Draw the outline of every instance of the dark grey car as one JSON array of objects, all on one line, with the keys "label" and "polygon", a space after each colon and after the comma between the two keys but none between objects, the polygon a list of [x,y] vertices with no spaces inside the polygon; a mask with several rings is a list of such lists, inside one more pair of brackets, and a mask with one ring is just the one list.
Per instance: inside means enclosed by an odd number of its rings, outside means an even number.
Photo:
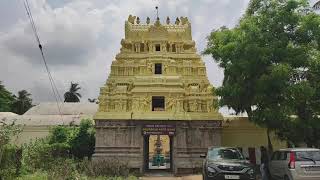
[{"label": "dark grey car", "polygon": [[237,148],[227,147],[212,147],[208,149],[207,155],[202,155],[205,159],[203,165],[203,170],[202,172],[203,176],[203,180],[223,180],[227,179],[248,180],[256,180],[256,174],[253,165],[249,161],[245,159],[241,153]]}]

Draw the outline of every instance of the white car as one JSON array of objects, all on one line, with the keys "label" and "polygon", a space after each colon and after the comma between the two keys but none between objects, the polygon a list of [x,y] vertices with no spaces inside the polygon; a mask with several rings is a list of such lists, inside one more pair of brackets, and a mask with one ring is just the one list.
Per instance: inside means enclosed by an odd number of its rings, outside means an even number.
[{"label": "white car", "polygon": [[274,152],[269,163],[269,171],[272,179],[291,180],[320,180],[320,149],[310,148],[290,148],[286,149],[281,149]]}]

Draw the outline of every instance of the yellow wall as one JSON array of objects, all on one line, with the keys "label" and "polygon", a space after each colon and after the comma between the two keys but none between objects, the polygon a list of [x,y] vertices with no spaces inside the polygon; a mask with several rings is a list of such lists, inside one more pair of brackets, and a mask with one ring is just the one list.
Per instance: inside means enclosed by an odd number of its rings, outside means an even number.
[{"label": "yellow wall", "polygon": [[[263,146],[267,147],[267,133],[265,128],[261,128],[248,121],[248,117],[224,117],[225,121],[224,126],[222,130],[222,146],[228,146],[248,148],[250,147],[255,148],[260,148],[258,147]],[[276,149],[282,148],[286,147],[286,143],[284,142],[279,141],[276,137],[272,136],[272,140],[273,148]]]}]

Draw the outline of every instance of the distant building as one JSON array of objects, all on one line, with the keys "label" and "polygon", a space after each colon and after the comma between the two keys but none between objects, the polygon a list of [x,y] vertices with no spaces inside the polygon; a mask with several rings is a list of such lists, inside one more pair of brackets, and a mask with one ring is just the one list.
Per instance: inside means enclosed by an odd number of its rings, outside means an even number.
[{"label": "distant building", "polygon": [[30,140],[47,136],[51,127],[59,125],[71,125],[69,124],[79,125],[82,119],[92,119],[98,108],[98,105],[94,103],[60,103],[61,109],[61,116],[59,111],[55,102],[48,103],[41,103],[33,107],[24,114],[23,115],[19,115],[9,112],[0,112],[0,119],[5,121],[7,124],[14,121],[16,125],[21,125],[23,130],[21,134],[17,138],[13,139],[14,143],[18,144],[22,144],[30,141]]},{"label": "distant building", "polygon": [[320,1],[316,2],[313,6],[313,9],[317,11],[319,11],[320,9]]}]

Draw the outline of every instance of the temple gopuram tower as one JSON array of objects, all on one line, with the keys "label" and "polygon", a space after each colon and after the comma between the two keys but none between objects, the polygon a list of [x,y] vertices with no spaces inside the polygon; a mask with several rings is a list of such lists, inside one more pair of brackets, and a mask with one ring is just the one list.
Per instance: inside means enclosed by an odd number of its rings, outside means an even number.
[{"label": "temple gopuram tower", "polygon": [[200,56],[196,51],[195,43],[192,39],[190,23],[186,17],[177,18],[173,24],[168,17],[165,22],[161,23],[158,17],[155,22],[151,22],[149,17],[143,25],[138,17],[130,15],[125,24],[125,38],[121,40],[121,48],[111,66],[111,71],[105,84],[100,88],[99,109],[94,118],[96,123],[96,144],[94,160],[116,158],[128,164],[129,168],[143,172],[148,171],[149,158],[149,136],[154,135],[168,135],[170,143],[170,170],[174,173],[188,173],[201,168],[202,164],[200,154],[204,154],[209,146],[220,145],[221,141],[221,126],[223,118],[214,105],[216,101],[213,91],[213,87],[208,80],[205,65]]}]

